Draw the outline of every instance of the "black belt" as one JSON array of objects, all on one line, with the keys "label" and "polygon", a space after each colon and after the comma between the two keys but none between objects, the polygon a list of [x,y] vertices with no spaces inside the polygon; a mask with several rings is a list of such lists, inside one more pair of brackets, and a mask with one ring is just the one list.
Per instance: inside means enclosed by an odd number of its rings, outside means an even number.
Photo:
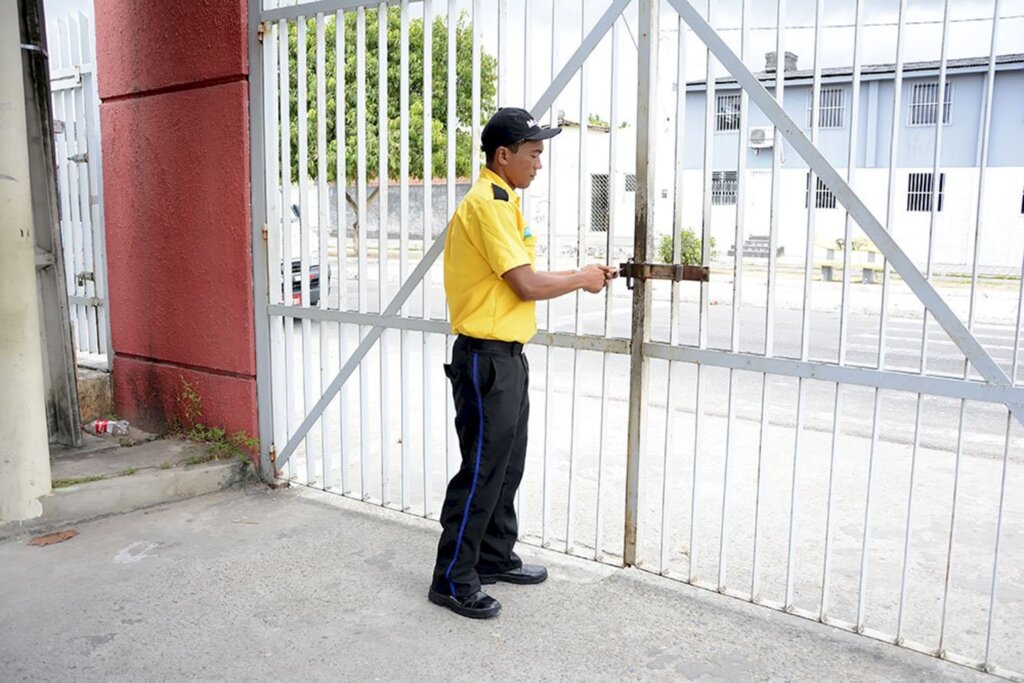
[{"label": "black belt", "polygon": [[476,351],[514,355],[522,354],[523,344],[519,342],[496,340],[489,340],[479,339],[462,335],[458,335],[453,347],[468,351]]}]

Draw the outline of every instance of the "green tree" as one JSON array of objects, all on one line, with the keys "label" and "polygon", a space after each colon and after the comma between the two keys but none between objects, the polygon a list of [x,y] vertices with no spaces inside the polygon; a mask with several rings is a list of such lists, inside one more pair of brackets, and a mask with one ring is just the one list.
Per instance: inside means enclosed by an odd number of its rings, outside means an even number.
[{"label": "green tree", "polygon": [[[455,134],[455,170],[458,177],[469,177],[474,151],[472,135],[472,29],[463,12],[456,23],[456,131],[447,130],[447,54],[448,34],[446,18],[436,17],[432,27],[432,169],[434,178],[446,175],[448,134]],[[423,113],[424,105],[424,30],[422,18],[409,21],[409,112],[409,177],[423,177],[424,139]],[[378,43],[378,10],[369,8],[365,13],[366,171],[368,180],[377,178],[379,166],[379,134],[380,126],[378,76],[380,67]],[[344,169],[346,185],[354,184],[357,172],[357,37],[355,12],[346,12],[344,16]],[[400,169],[400,52],[401,46],[400,7],[388,8],[387,31],[387,91],[388,177],[397,179]],[[336,182],[339,134],[335,95],[337,80],[336,29],[334,17],[326,17],[324,26],[325,40],[326,172],[328,182]],[[318,179],[317,138],[316,26],[313,18],[307,20],[306,66],[308,177]],[[294,183],[299,179],[298,146],[298,23],[289,23],[289,39],[291,127],[291,176]],[[481,124],[495,111],[497,60],[482,50],[480,88]]]},{"label": "green tree", "polygon": [[[702,255],[702,239],[689,229],[683,229],[680,233],[680,264],[685,265],[699,265],[703,264]],[[673,247],[671,235],[663,235],[660,240],[658,248],[658,256],[660,261],[664,263],[673,263]],[[710,260],[714,261],[717,257],[716,242],[713,236],[710,240],[711,251]]]}]

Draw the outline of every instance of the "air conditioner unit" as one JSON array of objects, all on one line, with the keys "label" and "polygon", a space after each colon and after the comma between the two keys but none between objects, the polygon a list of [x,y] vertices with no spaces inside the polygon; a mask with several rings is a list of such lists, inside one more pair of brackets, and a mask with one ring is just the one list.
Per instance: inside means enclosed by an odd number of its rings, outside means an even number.
[{"label": "air conditioner unit", "polygon": [[748,138],[749,146],[754,149],[761,149],[773,147],[774,141],[774,129],[770,126],[750,127]]}]

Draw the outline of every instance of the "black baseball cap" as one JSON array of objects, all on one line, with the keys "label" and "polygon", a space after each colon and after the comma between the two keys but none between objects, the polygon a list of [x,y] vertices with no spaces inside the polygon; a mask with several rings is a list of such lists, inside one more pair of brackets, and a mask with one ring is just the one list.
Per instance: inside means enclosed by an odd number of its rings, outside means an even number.
[{"label": "black baseball cap", "polygon": [[489,154],[501,146],[508,146],[527,140],[543,140],[553,137],[561,132],[561,128],[552,128],[548,126],[538,126],[532,115],[527,110],[513,107],[506,107],[498,110],[490,119],[484,127],[481,136],[481,145],[483,150]]}]

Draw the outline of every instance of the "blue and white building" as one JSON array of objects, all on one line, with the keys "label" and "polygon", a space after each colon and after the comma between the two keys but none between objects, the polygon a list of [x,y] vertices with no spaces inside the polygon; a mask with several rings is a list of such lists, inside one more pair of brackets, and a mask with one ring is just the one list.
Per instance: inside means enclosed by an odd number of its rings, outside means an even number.
[{"label": "blue and white building", "polygon": [[[896,145],[891,229],[902,247],[921,265],[925,263],[931,218],[933,171],[937,119],[942,119],[933,261],[937,268],[960,273],[970,268],[979,210],[981,214],[979,263],[983,272],[1019,271],[1024,243],[1024,54],[1005,54],[996,58],[984,193],[979,201],[979,179],[988,57],[947,60],[944,93],[939,97],[940,64],[934,61],[903,64],[899,111],[894,121],[895,64],[866,65],[861,68],[858,98],[854,94],[851,67],[822,69],[820,81],[817,144],[831,164],[844,175],[847,170],[851,128],[856,134],[851,174],[852,185],[876,216],[886,223],[891,145]],[[739,153],[745,154],[744,235],[768,235],[773,156],[779,154],[781,177],[777,240],[786,261],[803,262],[807,237],[808,205],[813,206],[816,243],[842,236],[846,213],[827,188],[819,184],[810,198],[808,166],[788,145],[774,147],[771,123],[757,107],[751,105],[746,129],[740,130],[740,88],[730,76],[715,81],[712,126],[712,229],[721,259],[734,241]],[[705,126],[706,82],[699,81],[686,84],[683,225],[699,233],[701,225]],[[798,69],[796,55],[785,53],[784,109],[811,135],[813,71]],[[672,215],[672,153],[658,159],[660,215]],[[770,91],[774,90],[775,53],[767,53],[766,69],[757,75]],[[671,228],[659,225],[661,233]]]}]

